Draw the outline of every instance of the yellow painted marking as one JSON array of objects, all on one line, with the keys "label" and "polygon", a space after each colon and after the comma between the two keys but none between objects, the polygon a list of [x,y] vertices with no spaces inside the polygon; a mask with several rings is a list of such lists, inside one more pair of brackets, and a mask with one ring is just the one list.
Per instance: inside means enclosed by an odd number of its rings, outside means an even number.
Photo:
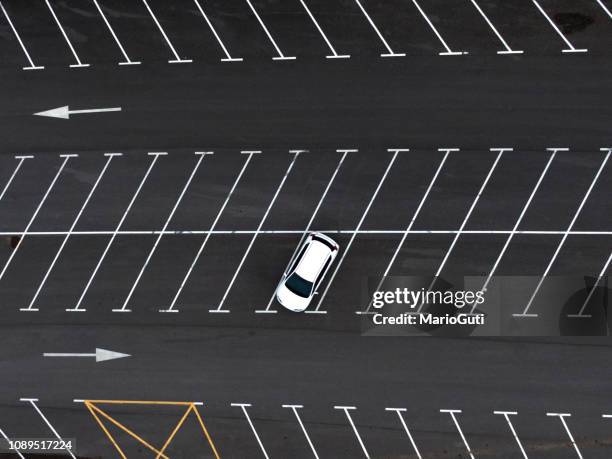
[{"label": "yellow painted marking", "polygon": [[122,458],[123,459],[127,459],[127,457],[123,451],[119,446],[113,437],[105,426],[91,407],[89,403],[85,402],[87,408],[111,442],[117,450]]},{"label": "yellow painted marking", "polygon": [[160,459],[160,455],[165,451],[171,442],[178,431],[185,421],[187,417],[193,408],[193,406],[190,406],[185,412],[178,423],[173,430],[163,446],[160,451],[160,453],[156,458],[156,459]]}]

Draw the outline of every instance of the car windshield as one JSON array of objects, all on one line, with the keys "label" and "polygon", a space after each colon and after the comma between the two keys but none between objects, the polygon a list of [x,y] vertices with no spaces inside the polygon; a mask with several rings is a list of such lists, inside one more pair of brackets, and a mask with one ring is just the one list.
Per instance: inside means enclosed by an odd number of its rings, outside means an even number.
[{"label": "car windshield", "polygon": [[304,298],[308,298],[310,296],[313,286],[312,282],[310,282],[304,279],[295,273],[289,277],[285,283],[286,287],[295,294]]}]

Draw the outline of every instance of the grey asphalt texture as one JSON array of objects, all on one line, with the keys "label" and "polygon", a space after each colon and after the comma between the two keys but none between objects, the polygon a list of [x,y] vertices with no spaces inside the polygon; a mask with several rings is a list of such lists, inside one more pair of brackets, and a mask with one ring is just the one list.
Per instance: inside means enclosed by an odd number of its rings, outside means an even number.
[{"label": "grey asphalt texture", "polygon": [[[397,415],[384,408],[407,407],[404,417],[424,458],[469,457],[451,417],[440,409],[461,409],[458,419],[475,457],[513,458],[522,456],[505,420],[493,410],[518,411],[512,420],[529,457],[568,458],[577,456],[560,421],[545,413],[572,413],[567,422],[584,457],[608,458],[612,449],[608,408],[610,345],[607,337],[492,338],[362,337],[362,319],[354,313],[367,305],[368,282],[380,278],[402,234],[358,234],[323,304],[325,315],[255,314],[266,304],[340,158],[339,148],[359,149],[348,155],[313,224],[346,246],[358,224],[393,155],[387,148],[410,148],[398,156],[360,229],[404,231],[443,156],[437,148],[455,146],[413,230],[457,231],[495,159],[491,147],[515,147],[501,159],[466,226],[467,231],[510,231],[549,159],[548,147],[570,147],[557,155],[519,229],[530,231],[565,231],[605,156],[600,148],[610,146],[612,22],[595,2],[541,1],[577,48],[589,48],[587,54],[561,54],[564,44],[530,1],[511,5],[481,2],[513,49],[525,49],[524,56],[499,56],[502,46],[469,1],[421,2],[453,50],[470,51],[466,56],[440,57],[441,46],[411,2],[362,2],[394,50],[408,54],[403,58],[380,58],[385,49],[353,1],[307,2],[339,53],[351,54],[351,60],[324,59],[328,49],[298,2],[256,2],[257,9],[285,54],[298,56],[295,61],[271,61],[275,53],[244,1],[219,1],[203,4],[232,54],[245,62],[219,62],[223,54],[192,1],[149,1],[180,55],[194,60],[193,64],[167,64],[172,55],[140,2],[102,1],[110,20],[131,58],[144,64],[131,67],[117,66],[122,57],[92,3],[72,0],[52,3],[87,69],[69,69],[72,58],[44,2],[3,1],[32,56],[45,70],[21,71],[26,62],[10,30],[2,21],[0,32],[0,191],[18,163],[13,155],[30,154],[0,204],[0,267],[12,256],[8,238],[23,231],[63,160],[58,155],[74,152],[29,231],[67,232],[104,164],[106,152],[118,152],[74,231],[105,231],[105,235],[72,235],[37,301],[38,312],[24,312],[62,242],[63,235],[27,235],[0,284],[2,310],[0,428],[12,438],[51,436],[41,417],[20,397],[33,397],[61,435],[77,439],[78,455],[107,458],[119,457],[86,409],[72,399],[168,400],[204,402],[200,410],[222,458],[264,457],[242,412],[229,404],[245,402],[269,457],[314,457],[294,414],[282,404],[300,404],[302,419],[320,458],[364,457],[346,416],[335,405],[357,406],[351,415],[372,458],[416,457]],[[224,231],[255,231],[292,160],[289,149],[309,149],[298,158],[261,229],[295,234],[259,234],[225,302],[230,314],[214,314],[253,234],[213,234],[178,303],[179,314],[164,314],[205,235],[185,232],[208,230],[245,161],[241,150],[262,150],[248,166],[216,229]],[[125,222],[123,231],[160,231],[197,161],[194,151],[215,151],[205,158],[168,228],[180,234],[164,235],[130,302],[131,313],[117,313],[156,240],[156,234],[118,235],[79,312],[70,313],[133,194],[157,150],[169,152],[157,162]],[[570,235],[551,269],[550,276],[593,277],[602,269],[612,247],[611,235]],[[442,277],[487,276],[508,234],[462,234],[442,273]],[[541,276],[563,236],[558,235],[516,235],[497,272],[504,276]],[[391,273],[395,276],[432,276],[445,256],[455,234],[415,234],[408,236]],[[160,446],[182,414],[171,407],[108,408],[108,413]],[[574,226],[575,231],[607,232],[612,229],[612,176],[606,166]],[[167,453],[173,458],[212,457],[191,419]],[[131,358],[98,364],[86,359],[42,359],[42,352],[91,352],[97,347],[129,353]],[[76,116],[68,121],[35,117],[31,113],[65,105],[75,109],[122,106],[121,113]],[[129,457],[151,457],[133,438],[117,434]],[[526,290],[516,311],[521,310],[532,291]],[[535,304],[541,310],[559,305]]]}]

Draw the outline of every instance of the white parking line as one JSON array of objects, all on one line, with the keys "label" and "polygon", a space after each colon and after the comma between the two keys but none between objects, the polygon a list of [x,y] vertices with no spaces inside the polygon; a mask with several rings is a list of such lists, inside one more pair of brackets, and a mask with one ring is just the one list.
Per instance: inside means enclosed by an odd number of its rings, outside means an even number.
[{"label": "white parking line", "polygon": [[401,412],[405,412],[408,410],[405,408],[385,408],[386,411],[392,411],[396,412],[405,431],[418,458],[419,459],[423,459],[414,440],[404,419]]},{"label": "white parking line", "polygon": [[[497,151],[498,153],[495,160],[470,207],[462,223],[458,233],[455,236],[450,246],[436,272],[432,281],[427,289],[428,293],[432,289],[443,270],[447,262],[469,219],[488,183],[500,160],[504,152],[513,151],[513,148],[492,148],[491,151]],[[425,303],[422,302],[418,307],[417,314],[421,312]]]},{"label": "white parking line", "polygon": [[307,432],[298,412],[298,409],[302,409],[304,405],[282,405],[283,408],[291,408],[300,426],[309,445],[312,451],[315,458],[320,459],[315,448],[308,433]]},{"label": "white parking line", "polygon": [[156,153],[149,153],[153,158],[144,176],[131,200],[123,214],[110,239],[106,246],[104,251],[81,294],[75,306],[72,308],[65,310],[71,312],[82,312],[86,310],[80,308],[80,307],[92,283],[107,255],[110,249],[130,211],[158,159],[162,155],[168,154],[164,152],[158,152]]},{"label": "white parking line", "polygon": [[561,50],[564,53],[586,53],[589,49],[576,49],[574,46],[562,32],[549,15],[545,11],[538,2],[537,0],[531,0],[540,12],[545,18],[568,47],[569,48]]},{"label": "white parking line", "polygon": [[[411,232],[412,228],[422,209],[433,187],[437,180],[450,153],[459,151],[459,148],[443,148],[438,150],[445,153],[418,206],[402,237],[397,246],[394,253],[385,270],[375,290],[376,291],[380,290],[388,275],[408,236]],[[357,314],[369,313],[371,309],[373,301],[372,297],[365,311],[356,311]]]},{"label": "white parking line", "polygon": [[190,63],[193,61],[190,59],[182,59],[177,52],[166,33],[154,13],[152,9],[151,9],[147,0],[142,0],[146,8],[157,27],[171,51],[175,58],[168,61],[170,63]]},{"label": "white parking line", "polygon": [[228,313],[231,311],[223,309],[223,306],[249,254],[267,218],[289,175],[297,159],[300,155],[302,151],[294,150],[290,152],[294,156],[279,185],[261,220],[257,229],[250,242],[248,247],[241,260],[217,308],[208,311],[214,313]]},{"label": "white parking line", "polygon": [[438,54],[445,56],[455,56],[469,54],[466,52],[460,52],[452,51],[437,29],[417,1],[418,0],[412,0],[413,3],[434,33],[445,49],[445,52],[441,52]]},{"label": "white parking line", "polygon": [[548,275],[569,234],[580,214],[601,174],[612,152],[612,150],[609,150],[599,168],[584,197],[574,215],[568,227],[552,257],[545,271],[539,281],[526,306],[523,312],[519,314],[511,314],[515,317],[538,317],[538,314],[530,314],[528,312],[544,281]]},{"label": "white parking line", "polygon": [[29,230],[33,224],[38,214],[42,208],[69,160],[74,157],[79,155],[60,155],[63,159],[61,165],[38,205],[36,209],[23,232],[20,240],[15,248],[11,253],[0,274],[0,281],[2,280],[16,254],[27,236]]},{"label": "white parking line", "polygon": [[250,427],[263,454],[266,459],[269,459],[269,457],[260,438],[250,417],[246,408],[252,406],[251,404],[243,403],[231,403],[231,407],[240,407],[242,410]]},{"label": "white parking line", "polygon": [[[389,162],[386,169],[358,223],[356,231],[359,231],[369,212],[376,198],[396,160],[399,153],[410,151],[407,149],[389,149],[388,151],[393,152],[393,156]],[[314,312],[321,313],[320,308],[334,280],[358,233],[354,232],[352,236],[344,250],[342,255],[337,263],[335,268],[318,303]]]},{"label": "white parking line", "polygon": [[78,68],[89,67],[90,64],[83,64],[80,59],[77,53],[64,29],[49,0],[45,0],[46,3],[57,25],[67,44],[77,63],[69,66],[72,68]]},{"label": "white parking line", "polygon": [[612,261],[612,251],[599,274],[597,279],[586,298],[578,314],[568,314],[568,317],[575,318],[590,318],[593,316],[590,314],[584,314],[584,312],[598,286],[605,275]]},{"label": "white parking line", "polygon": [[350,410],[356,410],[357,408],[353,406],[334,406],[334,409],[344,411],[345,414],[351,426],[354,433],[363,452],[366,458],[370,459],[370,456],[358,431],[354,423],[350,414]]},{"label": "white parking line", "polygon": [[76,217],[75,218],[68,232],[65,236],[60,247],[56,253],[39,286],[36,291],[27,308],[21,308],[20,311],[39,311],[34,306],[54,267],[63,251],[87,206],[115,156],[121,156],[121,153],[111,153],[104,155],[108,157],[97,179],[92,187]]},{"label": "white parking line", "polygon": [[119,65],[137,65],[142,63],[140,62],[131,60],[120,41],[117,36],[113,28],[107,18],[105,14],[98,1],[99,0],[93,0],[94,3],[104,22],[121,52],[124,57],[125,61],[119,63]]},{"label": "white parking line", "polygon": [[386,49],[387,49],[387,53],[381,54],[381,57],[403,57],[407,54],[403,53],[395,53],[390,46],[387,41],[384,37],[381,32],[365,9],[359,0],[354,0],[362,12],[373,29],[376,33]]},{"label": "white parking line", "polygon": [[491,29],[497,37],[501,42],[505,48],[505,50],[496,52],[499,54],[523,54],[524,51],[520,50],[513,50],[508,44],[501,34],[495,27],[491,21],[486,14],[475,0],[471,0],[472,3],[477,10]]},{"label": "white parking line", "polygon": [[27,49],[11,19],[9,15],[1,1],[0,2],[0,9],[2,9],[3,13],[6,18],[9,25],[19,43],[21,48],[25,55],[30,65],[22,68],[25,70],[33,70],[44,69],[44,66],[39,66],[35,65]]},{"label": "white parking line", "polygon": [[12,174],[9,179],[0,193],[0,200],[1,202],[6,193],[10,187],[16,176],[20,170],[25,160],[33,158],[33,156],[15,156],[15,159],[19,159],[19,161]]},{"label": "white parking line", "polygon": [[602,0],[596,0],[597,2],[608,16],[611,20],[612,18],[612,11],[606,6]]},{"label": "white parking line", "polygon": [[[312,225],[337,175],[348,153],[358,151],[353,149],[351,150],[337,150],[337,152],[342,153],[342,155],[337,166],[328,183],[303,233],[284,271],[285,272],[291,265],[297,255],[299,249],[310,231]],[[256,310],[255,313],[275,313],[278,311],[270,309],[276,295],[276,288],[264,310]]]},{"label": "white parking line", "polygon": [[499,415],[503,415],[519,447],[524,459],[528,459],[528,457],[521,442],[511,421],[509,417],[511,415],[517,415],[518,413],[514,411],[494,411],[494,414]]},{"label": "white parking line", "polygon": [[160,310],[160,312],[178,312],[178,310],[174,309],[183,290],[202,254],[222,215],[228,203],[243,175],[253,156],[253,155],[262,153],[259,151],[244,151],[241,153],[249,155],[248,156],[223,203],[216,216],[189,268],[185,276],[182,281],[180,286],[173,299],[169,308],[164,310]]},{"label": "white parking line", "polygon": [[233,58],[225,45],[218,34],[212,23],[209,19],[201,5],[198,0],[194,0],[195,3],[198,9],[204,18],[211,31],[219,44],[227,58],[222,58],[221,61],[228,62],[238,62],[243,61],[243,58]]},{"label": "white parking line", "polygon": [[345,58],[350,58],[350,55],[345,54],[341,55],[338,54],[328,38],[318,23],[316,19],[307,5],[304,0],[300,0],[301,3],[308,15],[312,21],[328,47],[332,53],[331,55],[327,55],[326,58],[330,59]]},{"label": "white parking line", "polygon": [[284,60],[294,60],[297,58],[294,56],[285,56],[277,44],[257,11],[250,0],[246,0],[247,3],[270,41],[275,49],[278,55],[277,57],[273,57],[272,59],[281,61]]},{"label": "white parking line", "polygon": [[[547,149],[552,152],[544,169],[540,175],[536,184],[531,193],[518,218],[516,221],[512,231],[508,237],[503,247],[486,279],[481,290],[486,292],[489,284],[495,273],[512,240],[517,232],[529,207],[550,167],[550,166],[558,151],[567,151],[567,149],[552,148],[553,149]],[[475,303],[471,309],[470,314],[473,314],[477,306]]]},{"label": "white parking line", "polygon": [[[21,398],[20,401],[29,402],[35,410],[43,420],[50,430],[60,442],[64,442],[63,438],[59,434],[47,418],[42,412],[36,403],[39,399],[27,398]],[[73,453],[71,449],[66,449],[70,455],[73,459],[77,459]]]},{"label": "white parking line", "polygon": [[471,459],[475,459],[475,458],[465,437],[457,419],[456,414],[462,413],[462,410],[458,410],[440,409],[439,411],[442,413],[448,413],[451,417],[457,429]]},{"label": "white parking line", "polygon": [[[9,444],[11,441],[11,440],[1,428],[0,429],[0,434]],[[11,450],[14,451],[20,459],[25,459],[25,458],[17,448]]]},{"label": "white parking line", "polygon": [[575,440],[570,430],[568,425],[565,420],[566,417],[571,417],[571,414],[565,413],[547,413],[547,416],[552,417],[558,417],[562,424],[575,450],[579,459],[584,459]]},{"label": "white parking line", "polygon": [[127,307],[141,279],[156,251],[163,236],[182,201],[192,182],[205,156],[214,154],[211,152],[196,152],[195,154],[199,156],[195,166],[191,173],[180,194],[165,222],[163,227],[147,257],[121,308],[111,310],[114,312],[131,312]]}]

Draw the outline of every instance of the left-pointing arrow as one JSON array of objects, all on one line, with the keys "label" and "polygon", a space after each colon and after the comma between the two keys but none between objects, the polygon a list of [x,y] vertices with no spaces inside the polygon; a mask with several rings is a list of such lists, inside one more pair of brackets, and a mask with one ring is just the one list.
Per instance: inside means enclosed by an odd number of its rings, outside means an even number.
[{"label": "left-pointing arrow", "polygon": [[122,110],[122,107],[100,108],[87,109],[75,110],[70,110],[69,106],[64,106],[56,108],[35,113],[33,114],[36,116],[53,117],[51,118],[69,119],[70,115],[81,114],[99,113],[112,112],[118,112]]},{"label": "left-pointing arrow", "polygon": [[43,357],[52,357],[75,358],[81,358],[86,357],[91,358],[95,358],[96,362],[100,362],[117,359],[124,358],[132,356],[131,355],[98,348],[97,347],[95,353],[43,353]]}]

